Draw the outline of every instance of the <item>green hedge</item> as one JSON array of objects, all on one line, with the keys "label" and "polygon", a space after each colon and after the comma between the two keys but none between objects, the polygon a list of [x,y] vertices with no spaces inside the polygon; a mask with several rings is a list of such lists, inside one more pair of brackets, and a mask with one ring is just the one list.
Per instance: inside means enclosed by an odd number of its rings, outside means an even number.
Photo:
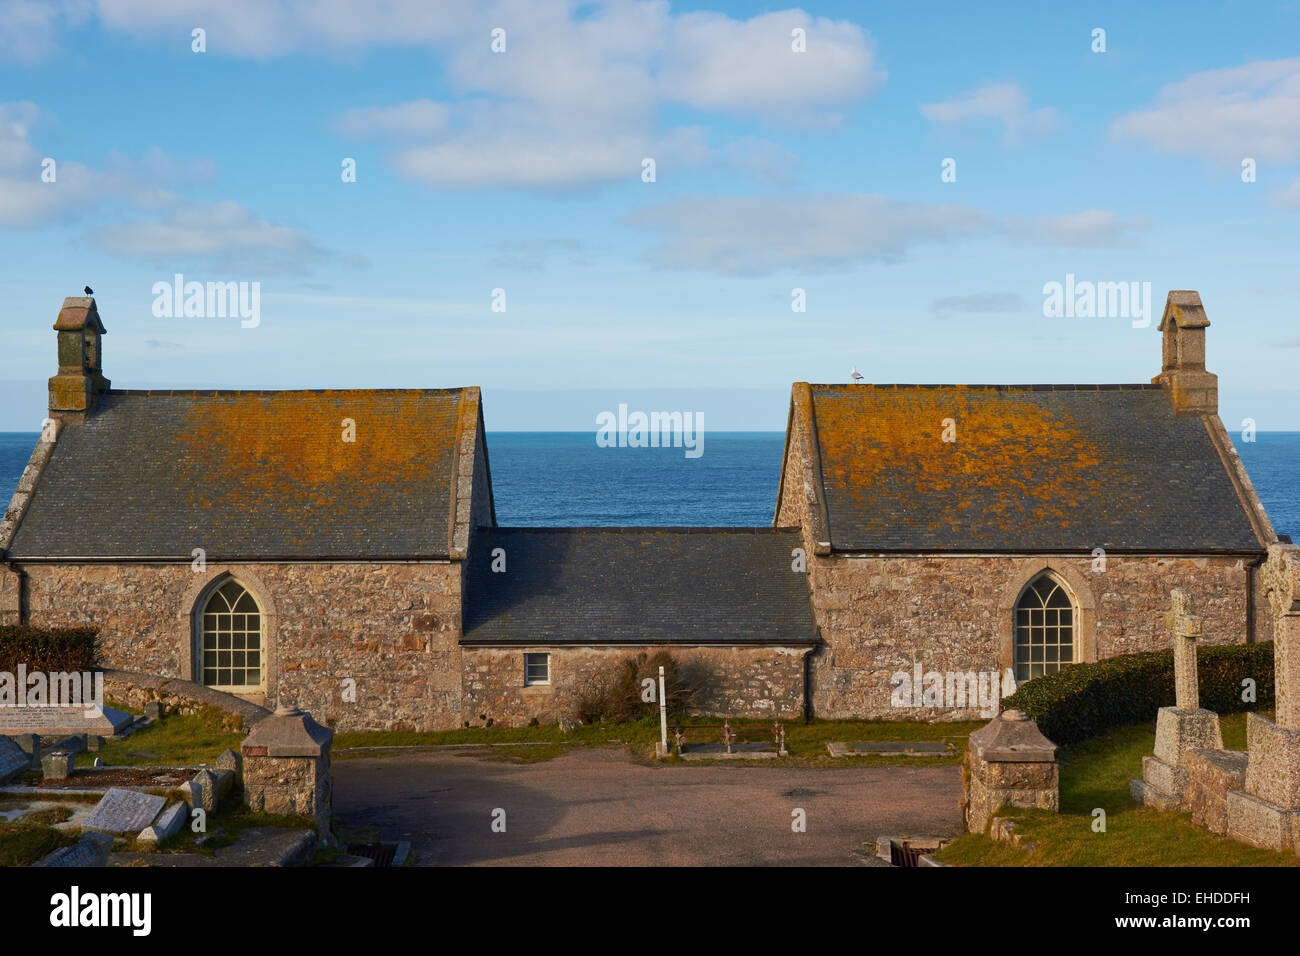
[{"label": "green hedge", "polygon": [[93,628],[48,629],[23,625],[0,625],[0,672],[17,673],[20,663],[30,672],[82,672],[96,669],[99,649],[98,631]]},{"label": "green hedge", "polygon": [[[1175,704],[1172,650],[1119,656],[1094,663],[1077,663],[1056,673],[1028,681],[1002,703],[1004,709],[1018,708],[1036,721],[1041,732],[1057,744],[1066,745],[1089,739],[1111,728],[1154,720],[1157,709]],[[1272,641],[1243,645],[1197,647],[1199,698],[1202,707],[1221,713],[1271,708],[1274,689],[1274,646]],[[1255,681],[1256,701],[1242,702],[1242,681],[1249,677]]]}]

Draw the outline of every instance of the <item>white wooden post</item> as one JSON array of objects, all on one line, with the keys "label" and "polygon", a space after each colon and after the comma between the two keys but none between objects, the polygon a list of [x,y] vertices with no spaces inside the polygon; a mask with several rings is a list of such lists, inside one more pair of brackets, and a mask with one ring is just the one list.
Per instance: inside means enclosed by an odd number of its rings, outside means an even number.
[{"label": "white wooden post", "polygon": [[659,694],[661,725],[661,753],[667,756],[668,752],[666,710],[665,675],[664,667],[661,664],[659,667]]}]

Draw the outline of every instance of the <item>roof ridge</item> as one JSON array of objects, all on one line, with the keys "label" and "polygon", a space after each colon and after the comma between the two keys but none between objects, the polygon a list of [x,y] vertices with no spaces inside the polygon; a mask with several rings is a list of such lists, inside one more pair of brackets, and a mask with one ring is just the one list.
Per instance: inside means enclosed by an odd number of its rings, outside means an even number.
[{"label": "roof ridge", "polygon": [[449,394],[462,393],[471,386],[437,388],[301,388],[279,389],[108,389],[103,394],[118,396],[145,397],[165,396],[176,397],[209,397],[283,395],[296,394],[355,394],[359,393],[376,394]]},{"label": "roof ridge", "polygon": [[980,389],[1002,391],[1018,390],[1031,391],[1109,391],[1130,390],[1157,391],[1162,389],[1163,385],[1150,383],[1046,384],[986,384],[932,383],[875,383],[865,382],[860,384],[856,383],[839,383],[809,384],[810,388],[823,390],[836,389]]},{"label": "roof ridge", "polygon": [[501,526],[480,527],[475,530],[479,534],[514,533],[581,533],[630,534],[670,532],[688,534],[760,534],[767,535],[796,533],[800,530],[795,527],[745,526]]}]

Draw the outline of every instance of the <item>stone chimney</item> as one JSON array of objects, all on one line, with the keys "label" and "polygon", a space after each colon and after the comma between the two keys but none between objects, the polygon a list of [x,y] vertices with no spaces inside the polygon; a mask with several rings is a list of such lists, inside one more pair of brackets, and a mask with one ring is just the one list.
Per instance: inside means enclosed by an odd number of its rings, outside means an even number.
[{"label": "stone chimney", "polygon": [[1210,325],[1198,293],[1190,290],[1169,291],[1165,309],[1159,328],[1163,335],[1162,352],[1162,372],[1151,381],[1167,389],[1176,414],[1217,414],[1218,408],[1217,375],[1207,371],[1205,365],[1205,329]]},{"label": "stone chimney", "polygon": [[57,335],[58,373],[49,380],[49,417],[62,422],[83,423],[92,413],[99,395],[110,387],[110,383],[101,373],[101,336],[106,332],[98,315],[95,300],[90,297],[70,297],[65,299],[61,310],[53,327]]}]

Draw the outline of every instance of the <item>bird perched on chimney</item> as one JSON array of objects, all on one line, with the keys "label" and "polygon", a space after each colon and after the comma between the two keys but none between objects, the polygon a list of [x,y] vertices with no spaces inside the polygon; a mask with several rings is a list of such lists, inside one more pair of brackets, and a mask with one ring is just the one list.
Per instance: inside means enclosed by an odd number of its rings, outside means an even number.
[{"label": "bird perched on chimney", "polygon": [[851,377],[855,384],[864,381],[864,376],[853,365],[851,372]]},{"label": "bird perched on chimney", "polygon": [[90,296],[94,295],[93,289],[87,285],[84,287],[84,291],[85,295]]}]

